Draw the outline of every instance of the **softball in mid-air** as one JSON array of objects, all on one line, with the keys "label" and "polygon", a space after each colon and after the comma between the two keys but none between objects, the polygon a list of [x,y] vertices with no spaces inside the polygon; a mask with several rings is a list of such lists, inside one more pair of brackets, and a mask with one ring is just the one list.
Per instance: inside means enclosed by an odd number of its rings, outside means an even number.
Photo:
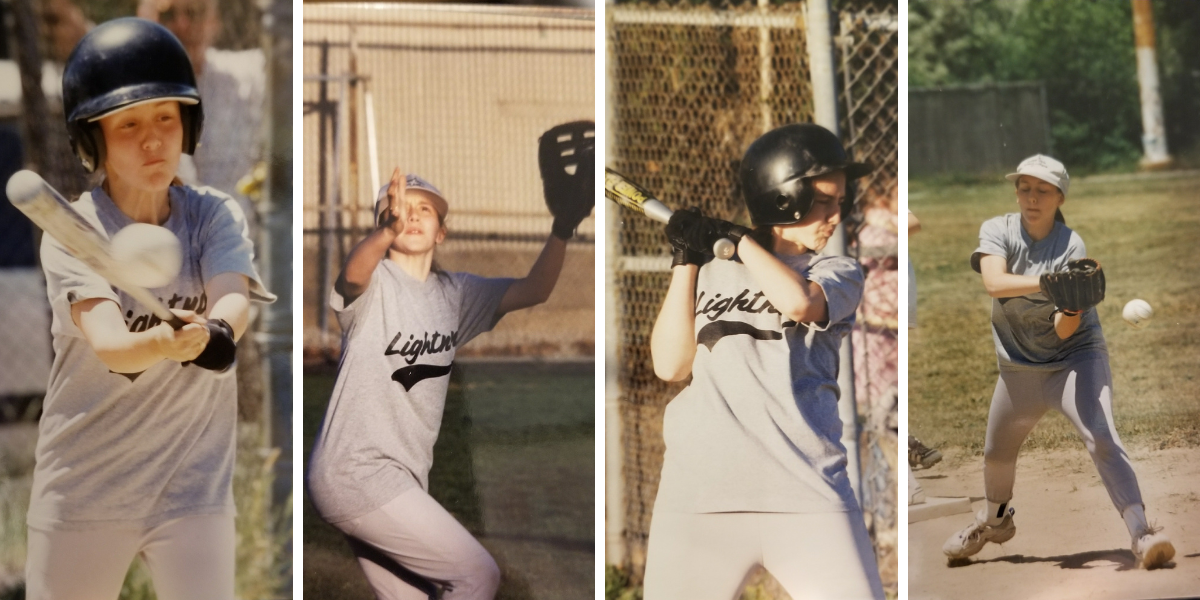
[{"label": "softball in mid-air", "polygon": [[1153,309],[1149,303],[1140,299],[1134,299],[1125,304],[1122,313],[1124,320],[1130,325],[1135,328],[1140,328],[1146,324],[1153,316]]},{"label": "softball in mid-air", "polygon": [[117,263],[120,277],[135,285],[146,288],[155,288],[167,285],[177,277],[182,265],[182,252],[180,242],[174,233],[163,227],[142,223],[134,223],[123,228],[111,238],[111,254]]}]

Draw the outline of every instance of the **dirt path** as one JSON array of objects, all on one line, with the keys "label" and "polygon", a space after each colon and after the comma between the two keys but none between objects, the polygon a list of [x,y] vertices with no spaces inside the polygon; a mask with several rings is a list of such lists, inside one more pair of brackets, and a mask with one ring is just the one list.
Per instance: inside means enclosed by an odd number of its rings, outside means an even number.
[{"label": "dirt path", "polygon": [[[1135,567],[1128,534],[1085,450],[1023,453],[1019,462],[1014,501],[1017,536],[1002,546],[991,544],[965,564],[949,567],[941,548],[946,539],[971,521],[972,515],[960,514],[909,525],[909,598],[924,600],[989,599],[1062,600],[1076,599],[1099,600],[1200,597],[1200,449],[1136,450],[1130,452],[1151,522],[1163,526],[1177,550],[1174,560],[1165,568],[1149,572]],[[952,456],[944,464],[915,474],[929,496],[970,496],[976,511],[984,506],[981,458],[956,462]]]}]

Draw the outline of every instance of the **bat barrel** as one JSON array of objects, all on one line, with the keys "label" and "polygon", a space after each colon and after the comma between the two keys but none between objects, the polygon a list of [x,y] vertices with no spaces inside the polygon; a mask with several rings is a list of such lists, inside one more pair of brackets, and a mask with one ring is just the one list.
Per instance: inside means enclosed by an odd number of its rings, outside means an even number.
[{"label": "bat barrel", "polygon": [[20,170],[12,175],[9,179],[6,186],[6,194],[10,202],[19,208],[32,202],[43,193],[53,193],[53,189],[44,180],[41,176],[30,170]]}]

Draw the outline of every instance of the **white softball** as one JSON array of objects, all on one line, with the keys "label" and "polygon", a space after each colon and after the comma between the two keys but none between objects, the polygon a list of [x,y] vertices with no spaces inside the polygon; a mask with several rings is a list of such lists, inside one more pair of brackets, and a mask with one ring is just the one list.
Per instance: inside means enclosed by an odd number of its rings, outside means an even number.
[{"label": "white softball", "polygon": [[1130,325],[1135,328],[1140,328],[1146,324],[1153,316],[1153,309],[1149,303],[1140,299],[1134,299],[1125,304],[1122,313],[1124,320]]},{"label": "white softball", "polygon": [[177,277],[182,265],[182,252],[179,240],[170,230],[159,226],[141,223],[134,223],[123,228],[111,238],[111,253],[116,263],[116,274],[130,283],[145,288],[157,288],[169,284]]}]

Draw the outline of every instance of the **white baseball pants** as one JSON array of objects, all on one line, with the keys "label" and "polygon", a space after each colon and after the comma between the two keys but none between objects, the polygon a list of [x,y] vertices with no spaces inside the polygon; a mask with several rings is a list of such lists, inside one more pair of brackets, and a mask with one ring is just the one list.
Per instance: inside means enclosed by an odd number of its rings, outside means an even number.
[{"label": "white baseball pants", "polygon": [[499,586],[500,574],[498,566],[484,547],[448,512],[422,489],[413,488],[365,516],[332,524],[347,535],[361,567],[377,598],[381,600],[428,600],[437,596],[434,584],[443,589],[442,600],[493,600]]},{"label": "white baseball pants", "polygon": [[884,595],[872,546],[861,512],[803,514],[783,513],[722,513],[688,514],[656,510],[652,518],[644,586],[644,600],[731,600],[739,596],[746,577],[756,565],[761,565],[782,585],[794,600],[882,599]]},{"label": "white baseball pants", "polygon": [[148,568],[158,598],[162,600],[233,600],[236,538],[233,515],[187,517],[173,520],[147,530],[104,529],[77,531],[46,531],[29,526],[26,569],[26,599],[31,600],[117,600],[125,577],[134,558],[140,556]]},{"label": "white baseball pants", "polygon": [[1107,359],[1103,356],[1078,362],[1058,371],[1017,371],[1001,370],[990,408],[986,433],[984,474],[986,498],[999,505],[1012,499],[1018,451],[1022,443],[1043,415],[1051,408],[1063,413],[1075,427],[1083,440],[1115,507],[1120,512],[1133,505],[1142,505],[1140,489],[1128,455],[1115,429],[1112,413],[1112,380]]}]

